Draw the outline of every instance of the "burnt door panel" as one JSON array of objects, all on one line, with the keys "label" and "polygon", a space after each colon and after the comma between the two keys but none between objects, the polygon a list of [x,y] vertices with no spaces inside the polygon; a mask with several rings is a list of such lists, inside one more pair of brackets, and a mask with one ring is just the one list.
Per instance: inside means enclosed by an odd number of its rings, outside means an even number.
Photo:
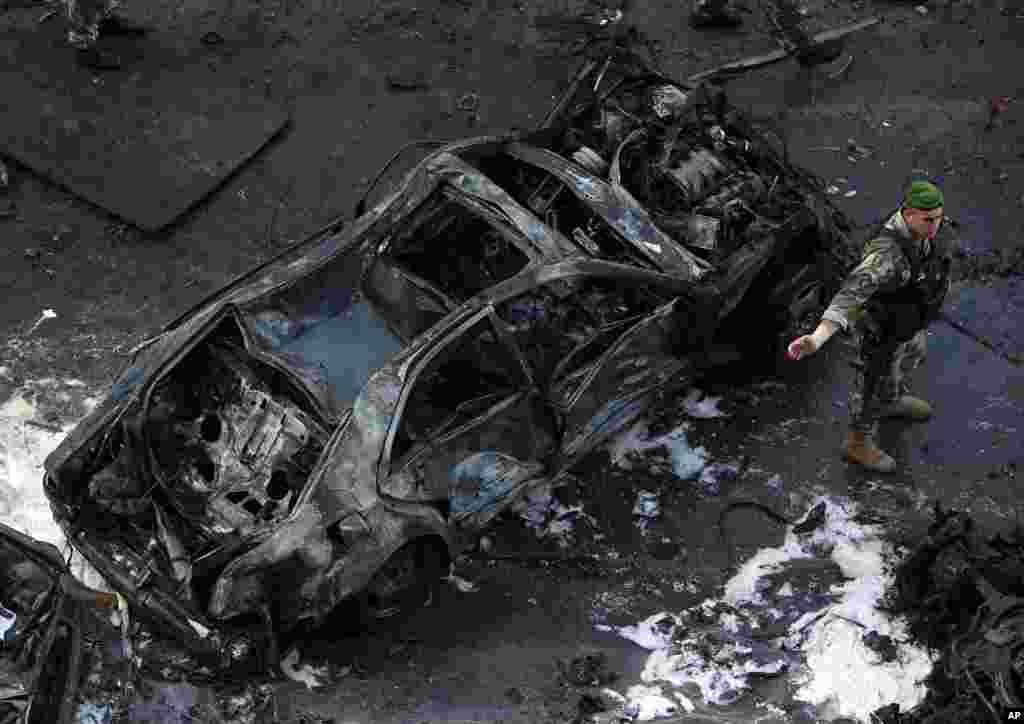
[{"label": "burnt door panel", "polygon": [[490,500],[496,505],[522,481],[540,475],[557,446],[553,418],[525,372],[518,354],[496,333],[488,316],[482,314],[476,321],[450,339],[416,371],[404,394],[406,398],[396,421],[381,489],[384,494],[407,500],[449,502],[455,515],[472,515],[488,507]]},{"label": "burnt door panel", "polygon": [[562,442],[563,463],[578,457],[627,425],[643,412],[650,394],[670,382],[682,381],[677,377],[691,367],[689,359],[681,354],[678,306],[685,302],[675,299],[625,331],[597,361],[582,367],[568,365],[561,369],[556,385],[574,379],[574,389],[568,397],[561,400],[565,417],[565,433]]},{"label": "burnt door panel", "polygon": [[543,477],[557,440],[550,419],[543,408],[543,401],[533,390],[526,390],[437,442],[427,450],[421,461],[426,478],[439,492],[444,491],[453,516],[457,519],[472,517],[485,520],[500,511],[523,483]]}]

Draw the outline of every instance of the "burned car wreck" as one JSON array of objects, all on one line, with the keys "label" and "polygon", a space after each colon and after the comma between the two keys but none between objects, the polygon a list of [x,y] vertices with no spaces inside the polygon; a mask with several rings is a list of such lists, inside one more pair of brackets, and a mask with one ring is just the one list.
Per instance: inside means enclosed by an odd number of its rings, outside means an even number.
[{"label": "burned car wreck", "polygon": [[314,629],[342,602],[357,600],[368,615],[381,617],[443,576],[453,555],[473,544],[488,521],[540,484],[559,483],[582,457],[638,416],[655,393],[691,383],[700,373],[747,350],[764,353],[807,318],[815,320],[849,264],[841,219],[812,175],[797,168],[712,85],[679,85],[630,57],[586,63],[539,129],[514,136],[469,139],[437,148],[411,170],[395,191],[347,225],[334,223],[221,289],[140,348],[105,399],[46,460],[45,491],[67,538],[127,603],[137,625],[174,645],[198,670],[224,675],[275,668],[283,642],[296,632]]}]

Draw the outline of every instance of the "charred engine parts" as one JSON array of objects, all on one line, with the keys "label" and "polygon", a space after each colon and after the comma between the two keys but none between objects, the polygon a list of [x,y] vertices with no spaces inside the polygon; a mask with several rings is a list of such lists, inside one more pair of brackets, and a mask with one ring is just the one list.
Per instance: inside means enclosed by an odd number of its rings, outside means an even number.
[{"label": "charred engine parts", "polygon": [[714,216],[721,216],[728,204],[741,201],[750,206],[760,203],[766,194],[766,187],[759,175],[751,172],[740,172],[711,195],[702,200],[697,206],[698,213]]},{"label": "charred engine parts", "polygon": [[[154,455],[172,504],[187,518],[209,526],[213,532],[247,534],[286,515],[302,488],[326,441],[326,431],[283,394],[275,394],[256,374],[242,349],[212,344],[202,351],[202,364],[186,364],[156,390],[150,409],[166,408],[162,414],[149,415],[146,421]],[[181,405],[179,401],[191,395],[193,404]]]},{"label": "charred engine parts", "polygon": [[598,176],[603,177],[607,174],[609,166],[607,162],[594,150],[585,146],[583,146],[572,154],[572,159],[580,165]]},{"label": "charred engine parts", "polygon": [[687,203],[693,205],[697,203],[716,187],[716,182],[728,173],[729,168],[725,162],[709,149],[700,149],[690,155],[686,160],[674,167],[667,170],[668,177],[673,180]]},{"label": "charred engine parts", "polygon": [[710,251],[717,249],[721,230],[721,219],[701,214],[695,214],[687,219],[687,240],[690,246]]},{"label": "charred engine parts", "polygon": [[663,120],[682,120],[693,107],[692,97],[674,85],[663,85],[653,88],[651,95],[651,106],[657,116]]}]

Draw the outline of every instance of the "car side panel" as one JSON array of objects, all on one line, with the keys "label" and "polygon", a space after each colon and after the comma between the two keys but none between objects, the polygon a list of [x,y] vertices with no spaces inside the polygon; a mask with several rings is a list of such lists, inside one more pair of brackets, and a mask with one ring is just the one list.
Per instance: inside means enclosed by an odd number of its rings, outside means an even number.
[{"label": "car side panel", "polygon": [[[651,394],[671,382],[681,383],[679,376],[694,366],[679,341],[683,331],[677,328],[680,300],[676,299],[659,308],[652,314],[625,331],[606,353],[591,365],[569,399],[564,402],[565,433],[562,442],[562,461],[559,467],[564,467],[628,424],[642,413]],[[563,374],[581,373],[579,370],[566,369]]]}]

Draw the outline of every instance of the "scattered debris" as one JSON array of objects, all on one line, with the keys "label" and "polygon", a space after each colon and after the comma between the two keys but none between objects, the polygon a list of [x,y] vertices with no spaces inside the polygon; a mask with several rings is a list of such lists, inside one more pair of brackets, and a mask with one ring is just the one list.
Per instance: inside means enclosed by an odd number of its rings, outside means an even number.
[{"label": "scattered debris", "polygon": [[570,506],[564,504],[553,495],[551,486],[544,486],[533,491],[512,506],[512,510],[519,514],[539,539],[551,538],[555,540],[561,548],[567,548],[571,543],[571,535],[578,520],[586,520],[595,530],[597,526],[592,516],[583,512],[582,503]]},{"label": "scattered debris", "polygon": [[16,613],[7,609],[0,602],[0,642],[9,643],[15,637],[14,628],[17,618]]},{"label": "scattered debris", "polygon": [[109,704],[99,704],[87,702],[83,702],[78,708],[76,724],[111,724],[112,718],[112,710]]},{"label": "scattered debris", "polygon": [[17,215],[17,210],[13,201],[5,197],[10,187],[10,180],[8,170],[4,163],[0,160],[0,219],[13,217]]},{"label": "scattered debris", "polygon": [[598,626],[599,630],[611,630],[651,651],[641,679],[648,685],[663,682],[677,692],[680,687],[698,685],[706,704],[734,703],[750,686],[751,676],[795,675],[796,699],[817,705],[829,702],[834,714],[868,722],[871,711],[895,701],[905,710],[921,702],[926,691],[919,682],[932,667],[929,653],[909,643],[901,620],[882,613],[876,606],[890,580],[885,562],[892,553],[877,527],[855,522],[857,507],[843,499],[822,499],[811,510],[797,532],[790,530],[782,547],[759,550],[726,584],[720,599],[708,599],[677,614],[658,613],[633,626]]},{"label": "scattered debris", "polygon": [[709,464],[701,471],[699,480],[703,488],[704,493],[709,495],[716,496],[721,493],[721,483],[734,481],[740,477],[741,473],[741,465],[738,463],[728,463],[714,462]]},{"label": "scattered debris", "polygon": [[890,612],[907,617],[912,638],[940,653],[942,658],[929,678],[929,697],[914,709],[901,711],[899,723],[922,724],[927,721],[987,721],[990,713],[1009,707],[1020,707],[1024,699],[1024,691],[1019,676],[1021,647],[1024,643],[1024,585],[1024,531],[1019,526],[990,536],[983,533],[969,515],[955,510],[946,510],[936,501],[927,537],[903,558],[895,572],[895,583],[886,600]]},{"label": "scattered debris", "polygon": [[660,516],[659,500],[657,494],[649,491],[639,491],[637,495],[637,499],[633,509],[633,514],[642,518],[649,519],[653,519]]},{"label": "scattered debris", "polygon": [[414,91],[427,89],[430,85],[430,68],[420,60],[404,62],[393,67],[387,72],[386,79],[389,86],[393,89],[401,91]]},{"label": "scattered debris", "polygon": [[700,390],[692,387],[683,402],[685,411],[688,416],[692,418],[714,418],[729,417],[729,414],[718,409],[718,405],[722,399],[721,397],[713,397],[707,396]]},{"label": "scattered debris", "polygon": [[479,591],[479,585],[469,580],[456,575],[454,571],[454,564],[452,564],[449,574],[443,580],[453,585],[461,593],[473,593]]},{"label": "scattered debris", "polygon": [[1012,99],[1008,96],[999,96],[990,99],[989,106],[989,114],[985,130],[992,130],[1002,115],[1008,111]]},{"label": "scattered debris", "polygon": [[317,667],[307,663],[300,664],[301,653],[298,646],[293,646],[280,662],[280,669],[291,680],[305,685],[310,691],[323,687],[328,683],[329,675],[329,668],[327,664]]},{"label": "scattered debris", "polygon": [[565,682],[573,686],[584,687],[604,687],[610,685],[618,678],[618,674],[609,670],[607,656],[604,651],[594,651],[577,655],[567,662],[561,659],[556,661],[560,676]]},{"label": "scattered debris", "polygon": [[872,151],[866,147],[859,145],[854,138],[848,139],[845,151],[849,154],[848,157],[854,162],[870,157],[872,155]]},{"label": "scattered debris", "polygon": [[633,427],[621,434],[611,442],[610,451],[612,462],[622,468],[630,469],[633,464],[631,460],[643,451],[659,448],[667,449],[671,456],[673,474],[681,480],[689,480],[698,476],[707,463],[707,452],[704,447],[690,448],[686,435],[689,425],[685,423],[665,434],[654,438],[648,437],[648,423],[644,420],[639,420]]},{"label": "scattered debris", "polygon": [[[629,719],[639,721],[648,721],[660,717],[671,716],[679,709],[679,705],[664,696],[661,687],[638,684],[630,687],[627,691],[626,696],[627,702],[624,707],[624,712]],[[680,702],[685,702],[691,706],[686,711],[693,711],[693,704],[684,696],[680,695]]]},{"label": "scattered debris", "polygon": [[32,334],[42,324],[48,320],[55,320],[57,313],[51,309],[43,309],[43,313],[39,317],[39,318],[33,326],[29,328],[28,334]]},{"label": "scattered debris", "polygon": [[479,109],[480,103],[480,97],[478,93],[472,92],[468,92],[457,97],[455,104],[457,109],[466,112],[475,112]]}]

